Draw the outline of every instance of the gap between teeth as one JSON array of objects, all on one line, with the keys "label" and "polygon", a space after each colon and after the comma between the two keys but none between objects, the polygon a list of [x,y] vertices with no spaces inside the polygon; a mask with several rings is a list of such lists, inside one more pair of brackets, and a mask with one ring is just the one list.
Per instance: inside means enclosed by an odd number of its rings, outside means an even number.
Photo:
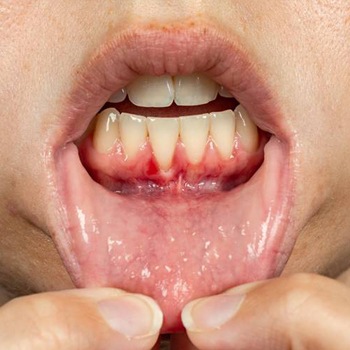
[{"label": "gap between teeth", "polygon": [[218,94],[223,97],[232,99],[232,95],[223,87],[219,85],[211,79],[202,74],[190,74],[192,75],[178,76],[173,77],[169,75],[163,75],[158,77],[154,76],[140,76],[126,87],[118,91],[110,97],[109,102],[114,103],[118,103],[124,101],[128,95],[130,101],[135,105],[141,107],[170,107],[174,101],[179,106],[187,106],[202,105],[210,102],[216,99]]},{"label": "gap between teeth", "polygon": [[151,145],[154,156],[161,170],[168,171],[171,167],[176,147],[179,141],[183,144],[189,163],[198,164],[202,161],[208,142],[212,141],[223,160],[233,158],[236,139],[239,138],[239,144],[248,152],[254,152],[258,147],[258,130],[256,125],[252,122],[244,108],[240,104],[234,111],[230,110],[199,115],[174,118],[160,118],[139,116],[127,113],[120,113],[114,108],[106,109],[98,115],[93,137],[93,146],[98,152],[107,154],[111,151],[116,142],[120,142],[127,160],[133,160],[139,151],[148,141]]}]

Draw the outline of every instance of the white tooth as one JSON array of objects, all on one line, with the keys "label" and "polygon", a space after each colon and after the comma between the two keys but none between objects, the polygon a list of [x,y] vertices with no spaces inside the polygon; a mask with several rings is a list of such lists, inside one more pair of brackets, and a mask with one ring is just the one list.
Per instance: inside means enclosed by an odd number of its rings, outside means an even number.
[{"label": "white tooth", "polygon": [[93,137],[93,145],[96,150],[101,153],[108,153],[111,149],[115,142],[119,136],[119,129],[118,120],[120,115],[118,111],[113,108],[109,108],[100,113],[97,117],[97,119]]},{"label": "white tooth", "polygon": [[153,152],[156,159],[160,168],[161,169],[166,171],[170,169],[175,151],[179,135],[179,118],[158,118],[148,117],[147,120],[149,136],[150,141],[152,145]]},{"label": "white tooth", "polygon": [[229,159],[232,155],[234,145],[235,137],[235,116],[233,110],[227,110],[227,111],[211,113],[211,121],[210,132],[213,140],[219,152],[223,159]]},{"label": "white tooth", "polygon": [[218,91],[218,85],[211,79],[203,75],[199,74],[191,74],[193,75],[181,76],[177,76],[174,78],[175,90],[175,103],[180,106],[187,106],[200,105],[208,103],[216,99]]},{"label": "white tooth", "polygon": [[257,150],[259,143],[259,139],[257,126],[253,123],[244,107],[239,104],[234,111],[236,119],[236,133],[240,138],[240,142],[246,151],[253,152]]},{"label": "white tooth", "polygon": [[108,102],[115,103],[119,103],[125,100],[127,95],[126,88],[123,88],[121,89],[112,95],[108,101]]},{"label": "white tooth", "polygon": [[208,139],[210,120],[210,114],[203,114],[203,115],[180,117],[180,134],[181,140],[185,146],[187,157],[190,163],[195,164],[200,163],[203,157]]},{"label": "white tooth", "polygon": [[225,88],[222,86],[220,86],[219,93],[220,96],[226,98],[233,98],[232,94]]},{"label": "white tooth", "polygon": [[166,107],[170,106],[173,102],[174,98],[174,87],[173,82],[171,76],[167,75],[157,77],[155,76],[141,76],[138,78],[127,87],[127,91],[130,101],[134,104],[141,107]]},{"label": "white tooth", "polygon": [[120,117],[119,127],[120,129],[120,136],[126,158],[129,159],[133,159],[136,155],[140,149],[145,143],[147,139],[147,131],[146,118],[144,117],[126,113],[122,113]]}]

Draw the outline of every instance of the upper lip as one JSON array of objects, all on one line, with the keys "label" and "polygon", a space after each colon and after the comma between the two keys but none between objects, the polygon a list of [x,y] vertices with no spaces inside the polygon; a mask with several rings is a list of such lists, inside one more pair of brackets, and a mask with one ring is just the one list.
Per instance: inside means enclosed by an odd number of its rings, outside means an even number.
[{"label": "upper lip", "polygon": [[76,140],[83,134],[90,122],[107,101],[112,93],[125,86],[138,75],[183,75],[198,72],[204,72],[220,84],[226,87],[239,103],[243,104],[258,127],[274,135],[281,141],[288,142],[291,137],[291,133],[279,109],[277,96],[268,85],[266,74],[258,69],[259,63],[255,55],[244,48],[243,43],[233,35],[228,37],[210,26],[202,23],[189,28],[184,23],[175,28],[170,27],[132,28],[117,34],[97,48],[95,52],[78,71],[74,87],[67,96],[61,112],[61,123],[52,143],[58,146]]}]

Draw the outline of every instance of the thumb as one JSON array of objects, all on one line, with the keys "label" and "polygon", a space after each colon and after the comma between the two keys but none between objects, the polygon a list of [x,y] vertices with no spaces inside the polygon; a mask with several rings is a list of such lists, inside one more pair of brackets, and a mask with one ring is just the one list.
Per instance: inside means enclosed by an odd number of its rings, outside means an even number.
[{"label": "thumb", "polygon": [[219,295],[201,299],[189,303],[183,310],[182,319],[191,342],[201,350],[222,349],[247,349],[251,350],[260,349],[278,350],[289,349],[350,349],[350,290],[344,285],[331,279],[315,275],[299,274],[293,276],[239,286]]},{"label": "thumb", "polygon": [[160,308],[152,299],[146,296],[126,293],[119,290],[105,288],[107,289],[85,289],[38,294],[14,299],[0,308],[0,348],[9,350],[16,349],[54,350],[63,349],[69,350],[78,349],[84,350],[101,349],[151,349],[157,340],[163,317]]}]

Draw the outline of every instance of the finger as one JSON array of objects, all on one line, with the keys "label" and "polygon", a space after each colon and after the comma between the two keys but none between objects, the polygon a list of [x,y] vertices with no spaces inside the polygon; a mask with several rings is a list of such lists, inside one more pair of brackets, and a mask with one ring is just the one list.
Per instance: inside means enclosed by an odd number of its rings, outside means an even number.
[{"label": "finger", "polygon": [[69,350],[78,349],[126,349],[151,349],[157,340],[162,322],[162,314],[156,303],[148,297],[130,294],[113,289],[87,289],[40,294],[14,299],[0,308],[0,348],[9,350],[16,349],[54,350],[63,349]]},{"label": "finger", "polygon": [[252,284],[235,288],[221,295],[201,299],[190,303],[183,311],[182,318],[190,339],[200,350],[223,349],[268,349],[272,350],[295,349],[350,349],[350,293],[347,287],[336,281],[321,276],[301,274],[289,277],[281,278],[262,283]]}]

